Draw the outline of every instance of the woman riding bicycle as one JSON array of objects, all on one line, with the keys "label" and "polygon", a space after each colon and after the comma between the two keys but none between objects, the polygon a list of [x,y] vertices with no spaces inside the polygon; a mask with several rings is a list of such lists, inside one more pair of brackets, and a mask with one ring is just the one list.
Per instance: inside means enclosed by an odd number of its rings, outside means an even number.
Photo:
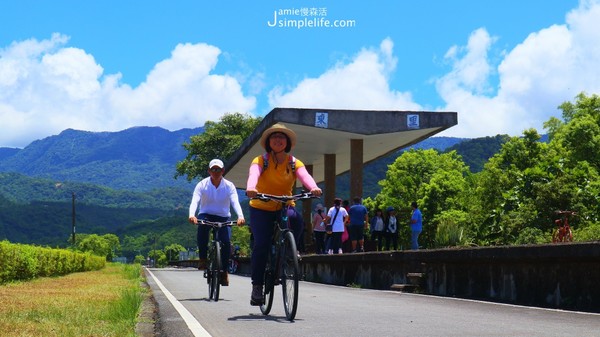
[{"label": "woman riding bicycle", "polygon": [[[209,177],[205,178],[198,183],[194,190],[192,200],[189,209],[189,223],[198,224],[198,219],[210,221],[221,222],[227,221],[231,218],[230,206],[232,206],[238,218],[237,224],[241,226],[245,221],[241,206],[238,199],[237,191],[233,183],[223,177],[224,171],[224,165],[222,161],[218,159],[213,159],[209,164]],[[207,254],[210,231],[210,226],[198,226],[197,237],[199,252],[199,269],[206,269]],[[221,261],[229,261],[230,253],[230,227],[225,226],[220,228],[218,234],[219,240],[222,244],[221,257]],[[223,268],[224,272],[222,275],[221,285],[225,286],[229,285],[227,264]],[[197,211],[199,203],[201,208]]]},{"label": "woman riding bicycle", "polygon": [[[246,194],[250,198],[256,197],[257,193],[262,193],[276,195],[292,195],[296,179],[300,180],[306,189],[316,196],[320,196],[322,192],[302,162],[293,157],[289,153],[296,143],[296,136],[295,132],[279,122],[263,132],[260,142],[266,153],[255,158],[250,165]],[[281,209],[281,203],[273,201],[264,201],[254,199],[250,200],[250,226],[254,238],[254,242],[251,259],[251,277],[253,285],[250,304],[257,306],[263,304],[263,296],[262,292],[264,280],[264,273],[273,232],[273,225]]]}]

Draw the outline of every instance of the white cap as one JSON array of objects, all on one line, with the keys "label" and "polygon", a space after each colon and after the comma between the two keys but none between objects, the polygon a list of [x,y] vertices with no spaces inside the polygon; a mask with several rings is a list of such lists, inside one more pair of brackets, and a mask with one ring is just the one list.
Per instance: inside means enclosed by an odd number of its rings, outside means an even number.
[{"label": "white cap", "polygon": [[209,165],[209,169],[215,166],[222,168],[224,167],[224,165],[222,161],[218,159],[214,159],[210,161]]}]

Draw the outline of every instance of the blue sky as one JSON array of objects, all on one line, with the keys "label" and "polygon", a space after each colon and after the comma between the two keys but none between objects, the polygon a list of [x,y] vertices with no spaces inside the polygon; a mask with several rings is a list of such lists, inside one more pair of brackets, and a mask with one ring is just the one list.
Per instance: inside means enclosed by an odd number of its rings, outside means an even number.
[{"label": "blue sky", "polygon": [[[600,93],[600,28],[600,1],[563,0],[432,0],[426,1],[380,0],[368,3],[357,1],[149,1],[40,1],[0,1],[0,147],[24,147],[34,140],[57,134],[68,128],[92,131],[118,131],[134,126],[160,126],[170,130],[202,126],[208,120],[216,121],[225,113],[238,111],[262,117],[275,107],[295,107],[388,110],[457,111],[460,124],[439,135],[462,137],[479,137],[500,134],[519,135],[530,126],[543,133],[542,123],[552,116],[561,117],[557,105],[574,99],[579,92]],[[303,20],[319,23],[312,27],[296,27]],[[325,21],[345,27],[325,27]]]}]

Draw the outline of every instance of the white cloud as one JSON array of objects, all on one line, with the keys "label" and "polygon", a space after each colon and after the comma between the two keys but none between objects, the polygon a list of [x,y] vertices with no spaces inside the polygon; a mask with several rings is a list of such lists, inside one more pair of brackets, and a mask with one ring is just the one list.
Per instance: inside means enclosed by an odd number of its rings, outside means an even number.
[{"label": "white cloud", "polygon": [[[540,133],[544,133],[543,125],[551,116],[560,117],[562,112],[556,108],[563,102],[572,101],[578,93],[584,91],[590,94],[598,94],[600,90],[600,69],[597,65],[600,60],[600,32],[597,28],[597,23],[600,19],[600,5],[595,1],[582,1],[579,7],[566,15],[566,24],[552,26],[530,34],[524,41],[508,52],[497,68],[499,84],[494,95],[489,89],[490,77],[494,72],[489,69],[488,53],[493,40],[483,28],[472,34],[466,47],[451,47],[445,58],[452,61],[453,69],[437,81],[436,86],[439,93],[447,104],[439,110],[450,110],[459,112],[459,125],[446,131],[443,135],[467,137],[479,137],[500,134],[521,135],[526,128],[536,128]],[[458,55],[457,50],[464,50],[464,55]]]},{"label": "white cloud", "polygon": [[50,40],[38,41],[34,39],[14,43],[5,49],[0,49],[0,118],[2,122],[0,137],[1,146],[22,147],[34,140],[58,133],[67,128],[72,128],[93,131],[115,131],[138,125],[156,125],[173,130],[182,128],[202,126],[207,120],[216,120],[227,112],[252,112],[256,106],[255,98],[244,96],[240,83],[232,76],[211,74],[216,65],[220,52],[218,48],[204,44],[181,44],[176,46],[169,58],[158,63],[150,72],[145,81],[135,88],[120,82],[121,74],[103,74],[103,69],[91,55],[80,49],[65,46],[69,38],[60,34],[53,34]]},{"label": "white cloud", "polygon": [[397,60],[393,55],[393,42],[389,38],[382,41],[378,50],[368,49],[361,50],[348,64],[339,63],[317,78],[307,78],[303,80],[294,88],[286,92],[284,87],[275,87],[269,94],[269,104],[274,107],[324,108],[373,110],[378,109],[417,110],[421,109],[420,105],[414,103],[410,94],[392,90],[389,86],[389,76],[395,69]]},{"label": "white cloud", "polygon": [[[566,24],[552,26],[530,34],[525,40],[511,50],[503,51],[498,55],[489,55],[492,46],[500,37],[491,36],[484,28],[476,29],[469,37],[466,46],[450,46],[444,58],[452,68],[435,82],[436,90],[445,103],[435,111],[457,111],[459,124],[440,135],[467,137],[492,136],[498,134],[521,135],[525,129],[534,128],[543,133],[543,123],[553,116],[560,117],[561,113],[557,107],[565,101],[571,101],[582,91],[592,94],[600,92],[600,32],[596,25],[600,18],[600,6],[597,1],[584,1],[578,7],[566,15]],[[389,76],[395,69],[397,60],[393,55],[393,41],[388,38],[383,41],[378,49],[363,49],[347,63],[340,63],[315,78],[306,78],[292,88],[275,87],[269,94],[270,106],[323,108],[421,110],[422,105],[414,101],[410,92],[399,92],[389,87]],[[495,66],[490,60],[499,58],[501,62]]]},{"label": "white cloud", "polygon": [[[90,53],[67,45],[69,37],[54,33],[50,39],[39,41],[34,39],[15,42],[0,51],[0,146],[22,147],[37,139],[58,133],[67,128],[95,131],[114,131],[140,125],[161,126],[172,130],[203,125],[206,120],[216,120],[227,112],[254,112],[257,104],[254,96],[264,91],[267,69],[258,72],[243,64],[225,74],[214,74],[222,50],[206,44],[179,44],[173,50],[170,57],[158,63],[149,72],[145,81],[135,88],[121,82],[121,74],[107,74]],[[465,45],[450,46],[444,58],[450,66],[449,71],[435,81],[436,90],[445,103],[435,110],[458,112],[459,124],[442,133],[449,136],[470,137],[490,136],[501,133],[519,135],[531,126],[543,132],[542,124],[552,116],[561,116],[557,106],[566,101],[572,101],[579,92],[600,93],[600,30],[596,28],[600,18],[600,5],[598,1],[582,0],[579,7],[565,15],[565,23],[551,26],[532,33],[518,45],[497,55],[490,55],[494,43],[500,39],[482,28],[473,31]],[[268,104],[272,107],[305,107],[309,108],[422,110],[429,102],[415,102],[410,91],[402,92],[390,87],[390,79],[396,70],[397,59],[392,38],[385,38],[377,48],[364,48],[347,60],[341,61],[319,76],[304,79],[292,86],[278,85],[268,91]]]}]

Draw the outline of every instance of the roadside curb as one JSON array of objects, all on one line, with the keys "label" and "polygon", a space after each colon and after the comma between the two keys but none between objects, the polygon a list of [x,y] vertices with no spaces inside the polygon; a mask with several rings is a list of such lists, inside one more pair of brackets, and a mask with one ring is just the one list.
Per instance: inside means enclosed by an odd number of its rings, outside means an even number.
[{"label": "roadside curb", "polygon": [[144,296],[136,322],[135,332],[137,337],[155,337],[160,336],[160,330],[158,327],[159,323],[158,314],[158,309],[156,301],[155,301],[151,287],[144,280],[142,287],[144,290]]}]

